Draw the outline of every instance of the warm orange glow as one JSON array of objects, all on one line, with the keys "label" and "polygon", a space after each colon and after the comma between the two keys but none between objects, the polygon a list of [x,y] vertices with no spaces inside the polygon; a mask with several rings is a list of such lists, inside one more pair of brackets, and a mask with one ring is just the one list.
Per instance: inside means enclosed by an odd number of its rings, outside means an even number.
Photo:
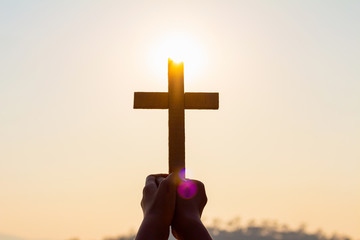
[{"label": "warm orange glow", "polygon": [[[202,48],[202,45],[198,42],[192,37],[185,33],[180,33],[177,32],[173,33],[169,33],[165,35],[159,37],[151,46],[149,57],[150,66],[157,74],[161,75],[167,72],[167,61],[170,57],[174,62],[178,64],[182,62],[185,64],[184,71],[187,76],[195,75],[204,68],[205,56],[205,52]],[[185,80],[189,78],[185,78]]]}]

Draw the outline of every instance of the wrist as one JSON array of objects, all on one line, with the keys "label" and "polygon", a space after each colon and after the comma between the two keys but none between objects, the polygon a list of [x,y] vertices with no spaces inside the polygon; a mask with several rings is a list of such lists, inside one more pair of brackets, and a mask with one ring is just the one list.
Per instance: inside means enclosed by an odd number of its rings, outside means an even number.
[{"label": "wrist", "polygon": [[211,238],[200,218],[201,217],[195,216],[187,216],[189,217],[176,219],[175,218],[172,226],[175,231],[178,238],[181,239],[211,239]]},{"label": "wrist", "polygon": [[139,229],[138,233],[136,237],[136,240],[156,240],[161,239],[159,240],[165,239],[163,240],[168,239],[169,235],[169,224],[167,224],[160,218],[156,216],[145,216],[143,220]]}]

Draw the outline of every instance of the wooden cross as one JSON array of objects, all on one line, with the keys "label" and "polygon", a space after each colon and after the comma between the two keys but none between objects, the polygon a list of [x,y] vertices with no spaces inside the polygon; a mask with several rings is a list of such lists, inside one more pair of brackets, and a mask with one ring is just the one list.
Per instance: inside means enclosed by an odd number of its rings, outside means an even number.
[{"label": "wooden cross", "polygon": [[134,109],[168,109],[169,116],[169,120],[168,124],[169,128],[169,173],[179,171],[185,168],[185,109],[219,109],[219,93],[184,93],[184,65],[182,62],[178,64],[173,62],[171,59],[168,59],[168,92],[134,92]]}]

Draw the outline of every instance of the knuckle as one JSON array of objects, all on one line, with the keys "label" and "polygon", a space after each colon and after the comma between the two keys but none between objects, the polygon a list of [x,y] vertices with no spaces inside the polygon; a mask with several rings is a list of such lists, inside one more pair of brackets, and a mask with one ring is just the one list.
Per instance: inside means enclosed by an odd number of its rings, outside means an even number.
[{"label": "knuckle", "polygon": [[146,195],[150,193],[150,187],[146,185],[145,187],[144,185],[143,191],[143,195]]},{"label": "knuckle", "polygon": [[154,179],[154,175],[148,175],[146,178],[145,182],[149,182],[153,177]]},{"label": "knuckle", "polygon": [[200,181],[196,180],[196,183],[199,189],[203,191],[205,190],[205,185]]}]

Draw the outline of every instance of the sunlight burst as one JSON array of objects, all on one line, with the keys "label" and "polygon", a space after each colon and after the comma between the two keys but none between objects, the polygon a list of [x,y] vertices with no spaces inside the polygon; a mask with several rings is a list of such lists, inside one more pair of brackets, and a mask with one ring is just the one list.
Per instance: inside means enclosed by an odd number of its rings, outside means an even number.
[{"label": "sunlight burst", "polygon": [[205,62],[204,51],[202,45],[194,39],[183,33],[172,33],[161,37],[157,41],[152,44],[149,56],[150,65],[153,70],[157,74],[162,76],[167,73],[167,64],[168,58],[172,59],[176,63],[184,62],[184,67],[185,83],[189,78],[193,79],[194,75],[198,74],[204,68]]}]

